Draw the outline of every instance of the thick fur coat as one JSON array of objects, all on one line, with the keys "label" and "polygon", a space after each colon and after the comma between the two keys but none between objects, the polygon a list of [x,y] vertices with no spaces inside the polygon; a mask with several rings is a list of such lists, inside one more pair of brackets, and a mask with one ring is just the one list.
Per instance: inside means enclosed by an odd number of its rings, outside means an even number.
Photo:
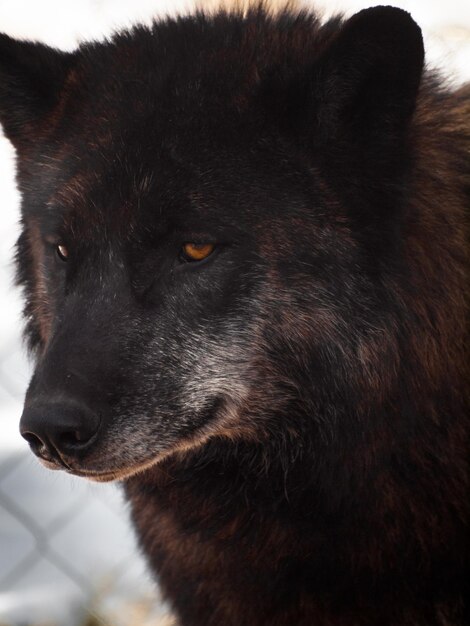
[{"label": "thick fur coat", "polygon": [[66,53],[0,36],[0,121],[18,153],[18,182],[23,198],[23,230],[17,246],[18,278],[26,297],[27,333],[37,364],[27,395],[20,430],[46,466],[96,480],[123,480],[144,552],[182,626],[463,626],[468,623],[468,423],[469,409],[467,312],[468,220],[470,201],[470,90],[451,90],[423,67],[424,53],[420,29],[406,12],[383,6],[323,23],[313,14],[285,10],[271,14],[262,6],[243,11],[216,12],[160,21]]}]

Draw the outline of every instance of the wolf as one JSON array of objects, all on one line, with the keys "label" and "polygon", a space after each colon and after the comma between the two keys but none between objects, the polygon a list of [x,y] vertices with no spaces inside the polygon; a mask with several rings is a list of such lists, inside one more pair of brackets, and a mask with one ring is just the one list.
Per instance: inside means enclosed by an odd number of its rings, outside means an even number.
[{"label": "wolf", "polygon": [[44,466],[96,481],[122,481],[140,544],[181,626],[463,626],[468,623],[468,437],[469,387],[467,270],[470,191],[470,91],[452,88],[424,66],[423,34],[408,12],[384,5],[324,21],[312,10],[277,9],[262,4],[162,19],[65,52],[34,42],[0,37],[0,120],[17,153],[17,182],[22,195],[22,230],[17,247],[18,281],[25,291],[26,335],[36,363],[20,424],[21,433]]}]

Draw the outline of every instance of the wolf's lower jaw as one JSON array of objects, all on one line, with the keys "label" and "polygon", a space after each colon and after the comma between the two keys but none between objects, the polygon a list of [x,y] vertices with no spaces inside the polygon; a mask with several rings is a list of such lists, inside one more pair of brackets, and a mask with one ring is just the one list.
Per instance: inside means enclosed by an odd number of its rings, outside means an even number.
[{"label": "wolf's lower jaw", "polygon": [[211,427],[190,437],[172,445],[165,449],[155,453],[153,457],[130,466],[118,468],[108,471],[87,470],[75,469],[71,467],[64,468],[54,465],[53,469],[64,469],[67,473],[96,482],[104,482],[121,481],[142,473],[159,463],[167,457],[177,454],[183,454],[200,446],[205,444],[210,438],[217,435],[231,439],[230,432],[226,433],[223,429],[219,431]]},{"label": "wolf's lower jaw", "polygon": [[190,444],[183,442],[178,445],[156,453],[153,457],[135,464],[106,471],[91,470],[59,467],[55,464],[53,469],[63,469],[69,474],[96,482],[104,482],[121,481],[144,472],[160,462],[165,458],[171,455],[188,449],[194,447],[197,443]]},{"label": "wolf's lower jaw", "polygon": [[101,472],[97,471],[86,471],[75,469],[67,469],[66,472],[72,475],[90,480],[94,482],[104,482],[121,481],[143,472],[162,460],[162,456],[158,455],[152,459],[137,465],[122,468],[118,468],[114,470]]},{"label": "wolf's lower jaw", "polygon": [[119,472],[101,473],[96,474],[69,470],[67,473],[75,476],[87,479],[93,482],[110,482],[122,480],[126,477],[127,474],[121,476]]}]

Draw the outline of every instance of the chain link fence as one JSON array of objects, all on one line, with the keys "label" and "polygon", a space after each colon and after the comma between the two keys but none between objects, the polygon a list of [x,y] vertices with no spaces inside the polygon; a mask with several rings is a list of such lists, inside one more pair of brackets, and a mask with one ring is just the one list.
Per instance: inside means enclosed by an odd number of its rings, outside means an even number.
[{"label": "chain link fence", "polygon": [[0,463],[0,521],[2,561],[0,572],[0,621],[17,626],[82,626],[90,624],[105,626],[155,626],[169,623],[165,609],[158,599],[158,593],[146,572],[135,545],[123,504],[116,490],[107,488],[97,491],[92,488],[62,480],[52,480],[32,468],[32,459],[23,454],[12,454]]}]

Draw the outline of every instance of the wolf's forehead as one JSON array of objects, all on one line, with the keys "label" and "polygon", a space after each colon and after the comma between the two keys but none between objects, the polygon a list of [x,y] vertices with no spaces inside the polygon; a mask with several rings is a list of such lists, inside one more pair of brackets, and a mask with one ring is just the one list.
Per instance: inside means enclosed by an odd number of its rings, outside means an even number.
[{"label": "wolf's forehead", "polygon": [[[165,185],[155,168],[135,168],[125,167],[111,171],[105,169],[97,170],[92,168],[93,160],[88,167],[69,176],[63,177],[49,195],[44,212],[51,222],[55,221],[60,228],[78,233],[84,228],[88,231],[94,228],[98,230],[112,229],[114,225],[125,225],[125,230],[134,229],[144,218],[147,227],[159,227],[167,220],[168,204],[165,200]],[[179,211],[184,209],[186,203],[179,201]]]},{"label": "wolf's forehead", "polygon": [[214,190],[218,185],[214,182],[210,168],[196,168],[166,154],[157,159],[140,159],[123,153],[110,164],[106,158],[102,163],[84,153],[80,160],[80,168],[75,172],[60,171],[55,183],[48,193],[45,207],[39,207],[39,211],[47,226],[62,231],[82,240],[100,239],[104,234],[118,233],[123,241],[136,237],[146,239],[181,231],[202,235],[206,232],[216,233],[229,222],[230,218]]}]

